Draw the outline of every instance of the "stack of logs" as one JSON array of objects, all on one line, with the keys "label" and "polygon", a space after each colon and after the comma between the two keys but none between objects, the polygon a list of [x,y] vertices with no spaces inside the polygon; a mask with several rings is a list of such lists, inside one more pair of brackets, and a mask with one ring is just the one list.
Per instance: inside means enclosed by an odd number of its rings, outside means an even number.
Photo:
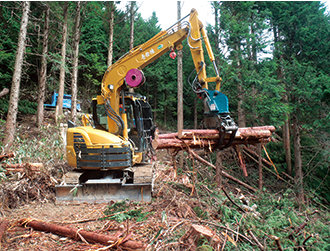
[{"label": "stack of logs", "polygon": [[[210,150],[217,146],[219,143],[219,131],[215,129],[195,130],[183,130],[180,138],[178,133],[161,134],[156,136],[152,144],[155,149],[175,149],[198,148],[210,148]],[[232,145],[251,144],[265,143],[270,142],[272,133],[276,130],[274,126],[260,126],[262,127],[257,127],[239,128],[237,132],[233,141]],[[228,140],[227,136],[224,141]]]}]

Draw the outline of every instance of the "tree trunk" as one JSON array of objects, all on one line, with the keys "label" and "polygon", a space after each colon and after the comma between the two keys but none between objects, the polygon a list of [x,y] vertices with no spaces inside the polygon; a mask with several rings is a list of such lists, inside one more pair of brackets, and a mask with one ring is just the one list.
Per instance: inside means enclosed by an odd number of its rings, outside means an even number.
[{"label": "tree trunk", "polygon": [[[255,38],[256,34],[254,24],[253,22],[250,27],[251,31],[251,49],[252,47],[251,53],[252,69],[254,71],[258,74],[257,61],[257,49],[256,40]],[[254,82],[252,85],[251,96],[252,94],[252,111],[250,111],[252,114],[252,126],[255,126],[257,123],[256,105],[257,95],[257,90]],[[252,21],[254,18],[254,16],[252,16]]]},{"label": "tree trunk", "polygon": [[239,81],[237,85],[238,97],[237,111],[238,113],[238,126],[241,127],[246,127],[246,121],[245,112],[243,108],[244,98],[244,93],[242,85],[241,63],[240,60],[239,56],[240,50],[239,45],[236,45],[236,58],[238,77]]},{"label": "tree trunk", "polygon": [[[183,55],[182,54],[182,50],[178,50],[177,63],[177,100],[178,98],[177,105],[177,129],[179,137],[180,139],[182,131],[183,127],[183,82],[182,63],[182,59]],[[177,0],[177,19],[180,20],[181,18],[181,2]],[[179,23],[179,27],[180,29],[180,25]]]},{"label": "tree trunk", "polygon": [[[177,100],[178,98],[177,105],[177,126],[178,136],[180,139],[182,135],[183,125],[183,78],[182,61],[183,57],[182,50],[178,50],[177,53]],[[181,18],[181,1],[177,1],[177,19],[180,20]],[[182,151],[178,154],[179,160],[179,166],[182,170],[183,166],[183,160],[184,156]],[[179,29],[181,28],[180,22],[178,25]]]},{"label": "tree trunk", "polygon": [[141,242],[127,239],[128,238],[121,239],[118,237],[106,235],[88,231],[81,229],[77,229],[46,222],[41,221],[33,219],[34,220],[28,219],[23,219],[18,222],[23,227],[30,227],[35,230],[47,232],[70,238],[76,240],[81,240],[86,241],[90,243],[98,243],[109,246],[111,243],[115,243],[119,250],[122,248],[126,250],[145,250],[147,245]]},{"label": "tree trunk", "polygon": [[71,87],[72,89],[72,93],[71,114],[71,120],[76,123],[77,107],[77,91],[78,71],[78,66],[79,52],[80,32],[80,20],[81,2],[79,1],[78,0],[76,9],[75,28],[74,40],[73,63],[72,83]]},{"label": "tree trunk", "polygon": [[219,19],[219,3],[217,1],[213,1],[215,22],[215,39],[216,45],[215,47],[216,53],[219,53],[220,35],[220,31],[219,26],[220,28]]},{"label": "tree trunk", "polygon": [[133,49],[134,45],[134,9],[135,3],[136,2],[132,1],[130,3],[130,39],[129,46],[130,50]]},{"label": "tree trunk", "polygon": [[63,22],[62,39],[61,60],[60,70],[59,89],[58,98],[56,108],[55,116],[56,124],[59,120],[59,116],[64,114],[63,113],[63,98],[64,94],[65,78],[65,63],[66,53],[67,33],[67,27],[68,7],[68,3],[64,1],[63,10]]},{"label": "tree trunk", "polygon": [[[287,118],[284,122],[283,131],[283,140],[285,152],[287,168],[287,171],[289,175],[292,175],[292,171],[291,156],[291,152],[290,133],[290,114],[287,114]],[[286,93],[283,98],[284,100],[284,102],[288,103],[288,94]],[[282,69],[279,70],[282,72]]]},{"label": "tree trunk", "polygon": [[300,137],[300,129],[298,124],[298,120],[296,115],[294,115],[293,118],[293,126],[294,142],[294,146],[295,174],[295,182],[297,193],[297,198],[300,203],[304,204],[305,200],[304,199],[303,176],[302,165],[301,146]]},{"label": "tree trunk", "polygon": [[[286,114],[288,118],[284,121],[283,132],[283,140],[286,159],[287,169],[288,175],[292,175],[291,151],[290,134],[290,114]],[[284,82],[284,72],[282,64],[283,56],[279,48],[278,42],[280,42],[280,34],[276,25],[273,26],[273,30],[275,45],[274,56],[277,60],[278,67],[277,68],[277,78],[282,82]],[[283,101],[288,104],[288,92],[286,92],[283,97]]]},{"label": "tree trunk", "polygon": [[41,68],[39,78],[39,88],[38,97],[37,118],[37,125],[40,129],[43,123],[44,115],[44,110],[45,90],[46,86],[47,68],[47,61],[48,47],[49,25],[49,15],[50,9],[49,5],[46,4],[45,17],[44,24],[43,45],[43,47],[41,59]]},{"label": "tree trunk", "polygon": [[109,41],[108,54],[107,65],[108,67],[112,65],[113,51],[113,42],[114,24],[114,20],[115,6],[115,2],[111,1],[110,0],[109,5],[110,18],[109,21]]},{"label": "tree trunk", "polygon": [[30,2],[26,1],[22,3],[23,7],[23,11],[21,21],[20,31],[18,41],[17,53],[16,55],[14,71],[12,79],[12,83],[9,104],[7,118],[5,128],[5,137],[3,143],[5,147],[5,151],[7,149],[12,145],[16,128],[16,123],[18,108],[19,93],[21,77],[22,67],[24,57],[26,37],[27,33],[28,18],[28,14],[30,9]]},{"label": "tree trunk", "polygon": [[197,104],[197,98],[195,95],[194,102],[194,129],[197,129],[198,125],[198,119]]},{"label": "tree trunk", "polygon": [[[134,11],[135,1],[131,1],[130,4],[130,37],[129,48],[130,50],[133,49],[134,45]],[[134,93],[134,89],[133,88],[129,88],[129,92]]]}]

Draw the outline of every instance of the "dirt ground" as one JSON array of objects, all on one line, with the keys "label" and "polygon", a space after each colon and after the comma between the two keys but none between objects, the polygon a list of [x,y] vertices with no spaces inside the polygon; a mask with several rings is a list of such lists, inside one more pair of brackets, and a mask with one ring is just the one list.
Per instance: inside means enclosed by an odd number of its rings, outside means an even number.
[{"label": "dirt ground", "polygon": [[[159,248],[162,250],[162,242],[157,242],[157,237],[162,230],[164,234],[179,223],[177,231],[185,232],[184,228],[189,228],[193,220],[199,220],[192,208],[200,203],[197,198],[190,198],[188,195],[174,189],[166,182],[173,180],[174,174],[172,166],[164,164],[158,164],[152,202],[142,202],[136,203],[127,202],[127,210],[140,209],[147,217],[141,221],[134,219],[126,220],[121,222],[111,219],[99,220],[106,216],[104,213],[113,202],[97,204],[89,204],[85,203],[77,204],[58,204],[53,201],[48,200],[48,202],[33,201],[12,209],[2,210],[2,218],[9,220],[10,226],[2,240],[2,250],[105,250],[105,245],[87,243],[82,240],[74,240],[54,234],[37,231],[19,224],[18,221],[25,219],[29,220],[34,219],[64,226],[122,238],[129,234],[129,239],[138,241],[146,245],[153,243],[150,247],[153,249]],[[177,181],[185,183],[187,189],[191,189],[191,184],[187,183],[187,177],[177,177]],[[121,250],[120,247],[114,247],[106,250],[115,249]],[[160,158],[162,154],[167,155],[164,153],[160,153]]]}]

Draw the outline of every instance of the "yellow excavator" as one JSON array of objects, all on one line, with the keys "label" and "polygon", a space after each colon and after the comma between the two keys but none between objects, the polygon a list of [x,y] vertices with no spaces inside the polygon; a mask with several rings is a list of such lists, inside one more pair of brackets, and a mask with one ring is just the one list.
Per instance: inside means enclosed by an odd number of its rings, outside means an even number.
[{"label": "yellow excavator", "polygon": [[[92,100],[92,117],[85,116],[83,120],[84,126],[76,127],[70,124],[67,133],[67,144],[66,148],[68,165],[75,170],[65,175],[62,183],[56,187],[56,193],[57,201],[77,201],[98,202],[127,199],[150,201],[152,185],[152,157],[154,153],[151,143],[154,136],[156,127],[152,119],[152,110],[145,97],[135,93],[128,92],[129,88],[137,88],[145,82],[145,78],[142,69],[167,52],[170,52],[171,57],[176,56],[174,51],[183,49],[182,42],[186,38],[191,53],[197,77],[190,83],[194,92],[204,100],[204,114],[203,127],[208,128],[217,128],[220,133],[219,148],[229,147],[237,130],[237,126],[230,116],[228,108],[228,98],[220,90],[221,79],[215,61],[208,37],[195,9],[192,9],[190,13],[168,29],[160,32],[145,43],[134,48],[124,55],[107,69],[102,81],[101,94]],[[204,44],[209,58],[214,67],[215,76],[207,77],[203,46]],[[213,90],[209,89],[209,83],[215,83]]]}]

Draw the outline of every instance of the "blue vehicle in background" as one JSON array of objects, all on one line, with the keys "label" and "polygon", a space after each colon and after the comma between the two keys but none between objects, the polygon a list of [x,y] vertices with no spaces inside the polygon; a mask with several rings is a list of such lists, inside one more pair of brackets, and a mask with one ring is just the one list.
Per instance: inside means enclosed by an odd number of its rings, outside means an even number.
[{"label": "blue vehicle in background", "polygon": [[[48,109],[56,108],[58,97],[58,93],[54,92],[53,96],[52,94],[52,99],[51,104],[44,104],[44,106],[47,110]],[[70,109],[71,111],[71,105],[72,101],[71,99],[71,95],[67,94],[64,94],[63,97],[63,108]],[[81,112],[81,108],[79,103],[77,103],[77,111]]]}]

